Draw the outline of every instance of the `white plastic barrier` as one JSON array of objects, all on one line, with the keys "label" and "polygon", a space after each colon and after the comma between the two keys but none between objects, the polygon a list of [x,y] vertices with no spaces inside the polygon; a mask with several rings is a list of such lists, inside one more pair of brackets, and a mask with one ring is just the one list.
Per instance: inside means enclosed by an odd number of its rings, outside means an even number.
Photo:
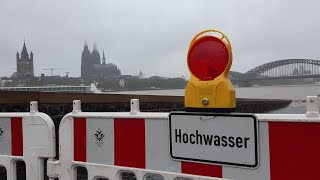
[{"label": "white plastic barrier", "polygon": [[[138,179],[145,179],[146,175],[151,174],[161,175],[165,179],[177,179],[181,178],[192,179],[218,179],[213,177],[219,170],[212,172],[205,171],[206,165],[200,165],[198,169],[194,169],[196,173],[188,172],[190,168],[186,167],[184,172],[181,168],[181,163],[170,159],[168,151],[168,128],[167,123],[168,117],[168,113],[139,113],[139,100],[131,100],[131,112],[125,113],[90,113],[81,112],[81,106],[80,101],[74,101],[74,108],[73,112],[65,116],[60,123],[59,134],[60,138],[59,145],[60,149],[59,160],[55,161],[48,161],[48,168],[47,172],[49,177],[57,177],[61,180],[65,180],[76,179],[75,167],[81,166],[86,168],[88,172],[88,178],[92,180],[98,177],[105,177],[109,179],[114,179],[119,178],[122,172],[133,172]],[[208,177],[195,175],[201,175],[207,175]],[[193,175],[183,174],[180,173],[188,173]]]},{"label": "white plastic barrier", "polygon": [[43,158],[51,158],[55,157],[55,128],[53,122],[49,116],[43,113],[38,112],[38,102],[30,102],[30,113],[0,113],[0,166],[5,167],[6,169],[8,180],[16,180],[16,161],[21,160],[25,162],[26,168],[26,180],[42,180],[44,176],[44,165]]},{"label": "white plastic barrier", "polygon": [[130,171],[136,174],[140,180],[148,173],[159,174],[168,179],[174,179],[180,176],[195,179],[206,176],[210,178],[216,177],[232,179],[252,180],[289,179],[320,179],[319,167],[320,157],[320,123],[318,101],[318,97],[308,97],[308,114],[257,114],[259,131],[258,137],[259,151],[259,166],[255,169],[196,163],[172,160],[169,154],[169,138],[168,113],[145,113],[139,112],[139,100],[131,100],[131,112],[125,113],[104,113],[82,112],[80,101],[74,101],[74,108],[73,112],[65,116],[61,122],[59,131],[60,141],[60,149],[59,160],[48,161],[48,177],[57,177],[61,180],[75,179],[75,167],[80,166],[87,168],[89,180],[99,177],[105,177],[111,179],[115,179],[121,171]]}]

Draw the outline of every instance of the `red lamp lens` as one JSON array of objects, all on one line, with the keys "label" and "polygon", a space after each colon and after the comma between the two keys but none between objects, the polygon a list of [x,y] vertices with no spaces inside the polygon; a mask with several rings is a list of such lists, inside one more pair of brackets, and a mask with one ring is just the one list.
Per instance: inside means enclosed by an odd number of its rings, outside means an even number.
[{"label": "red lamp lens", "polygon": [[228,50],[225,44],[219,39],[213,36],[204,36],[196,41],[193,45],[189,51],[188,58],[188,64],[189,68],[193,75],[195,75],[198,79],[206,81],[214,79],[223,73],[226,68],[228,64],[229,58]]}]

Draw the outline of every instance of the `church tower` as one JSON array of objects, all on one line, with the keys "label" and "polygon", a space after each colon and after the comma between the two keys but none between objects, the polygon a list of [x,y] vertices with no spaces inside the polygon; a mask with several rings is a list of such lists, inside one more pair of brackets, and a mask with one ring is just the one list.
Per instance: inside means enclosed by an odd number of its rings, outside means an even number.
[{"label": "church tower", "polygon": [[91,60],[92,64],[101,64],[100,55],[99,51],[98,53],[97,45],[95,44],[94,44],[92,53],[91,54]]},{"label": "church tower", "polygon": [[81,58],[81,78],[86,81],[89,82],[96,80],[99,80],[111,78],[121,75],[119,68],[115,65],[111,63],[106,63],[106,59],[104,51],[103,52],[102,60],[96,44],[94,44],[91,54],[86,41],[85,43]]},{"label": "church tower", "polygon": [[19,55],[18,51],[16,55],[17,67],[17,75],[18,79],[26,80],[30,79],[34,77],[34,73],[33,58],[33,54],[31,51],[30,56],[29,56],[25,42],[24,41],[23,48],[20,55]]},{"label": "church tower", "polygon": [[93,64],[91,62],[91,54],[89,50],[87,42],[85,42],[83,52],[82,50],[81,63],[81,78],[86,79],[90,79],[93,72]]}]

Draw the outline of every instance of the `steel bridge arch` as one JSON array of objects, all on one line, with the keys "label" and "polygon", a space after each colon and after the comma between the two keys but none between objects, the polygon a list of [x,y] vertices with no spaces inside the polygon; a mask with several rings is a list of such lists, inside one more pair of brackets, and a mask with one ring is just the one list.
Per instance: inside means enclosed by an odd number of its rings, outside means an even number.
[{"label": "steel bridge arch", "polygon": [[315,65],[320,66],[320,62],[319,60],[305,59],[286,59],[282,60],[279,60],[271,62],[264,64],[263,64],[252,69],[246,72],[244,75],[248,77],[249,75],[251,78],[256,77],[262,73],[275,68],[278,67],[285,65],[292,64],[302,63],[305,64],[311,64]]}]

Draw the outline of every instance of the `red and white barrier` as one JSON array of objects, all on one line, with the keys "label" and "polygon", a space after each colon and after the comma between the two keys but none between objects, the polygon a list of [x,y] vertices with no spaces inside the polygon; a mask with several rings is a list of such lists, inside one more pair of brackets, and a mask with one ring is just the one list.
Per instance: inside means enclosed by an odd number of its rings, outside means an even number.
[{"label": "red and white barrier", "polygon": [[1,155],[18,156],[23,156],[23,143],[22,122],[22,117],[0,117],[0,133],[1,141],[0,151]]},{"label": "red and white barrier", "polygon": [[30,102],[30,113],[0,113],[0,166],[5,167],[7,172],[7,180],[16,180],[16,174],[15,165],[17,160],[21,160],[25,162],[26,168],[26,180],[40,180],[44,178],[43,171],[44,165],[43,158],[51,158],[55,157],[55,128],[51,119],[48,115],[38,112],[38,106],[37,102]]},{"label": "red and white barrier", "polygon": [[138,101],[132,101],[132,109],[130,113],[103,113],[81,112],[79,102],[74,102],[74,112],[66,115],[61,122],[59,134],[60,138],[60,152],[59,161],[52,161],[48,163],[48,175],[51,177],[59,177],[60,180],[69,179],[74,177],[73,168],[77,166],[83,166],[87,168],[90,179],[104,175],[103,170],[98,168],[103,166],[113,167],[146,169],[150,171],[169,172],[203,176],[245,180],[252,179],[266,180],[273,179],[320,179],[320,174],[317,170],[320,159],[320,120],[318,110],[318,102],[316,97],[309,99],[308,114],[281,115],[273,114],[257,114],[259,121],[259,154],[260,164],[258,168],[253,169],[189,162],[178,161],[170,159],[169,146],[169,138],[168,113],[145,113],[139,112],[138,105]]},{"label": "red and white barrier", "polygon": [[[48,168],[47,172],[49,177],[57,177],[61,180],[67,180],[75,178],[74,168],[78,166],[87,167],[89,179],[93,179],[99,177],[106,177],[110,179],[116,179],[121,171],[134,173],[138,179],[143,179],[148,173],[160,175],[166,179],[173,179],[181,177],[195,179],[218,179],[213,177],[221,171],[214,169],[217,167],[198,164],[200,168],[191,170],[187,165],[181,169],[181,163],[170,159],[168,151],[169,147],[168,140],[169,135],[167,123],[168,117],[168,113],[141,113],[136,109],[132,108],[131,113],[89,113],[81,112],[79,102],[74,101],[74,111],[63,118],[60,124],[59,135],[61,137],[59,142],[60,152],[58,161],[48,161]],[[201,174],[202,172],[207,173],[203,168],[209,168],[213,167],[214,171],[207,174]],[[137,101],[132,101],[132,107],[136,106]],[[209,176],[210,177],[200,176],[195,176],[196,174]],[[180,173],[188,173],[193,175],[183,174]]]}]

